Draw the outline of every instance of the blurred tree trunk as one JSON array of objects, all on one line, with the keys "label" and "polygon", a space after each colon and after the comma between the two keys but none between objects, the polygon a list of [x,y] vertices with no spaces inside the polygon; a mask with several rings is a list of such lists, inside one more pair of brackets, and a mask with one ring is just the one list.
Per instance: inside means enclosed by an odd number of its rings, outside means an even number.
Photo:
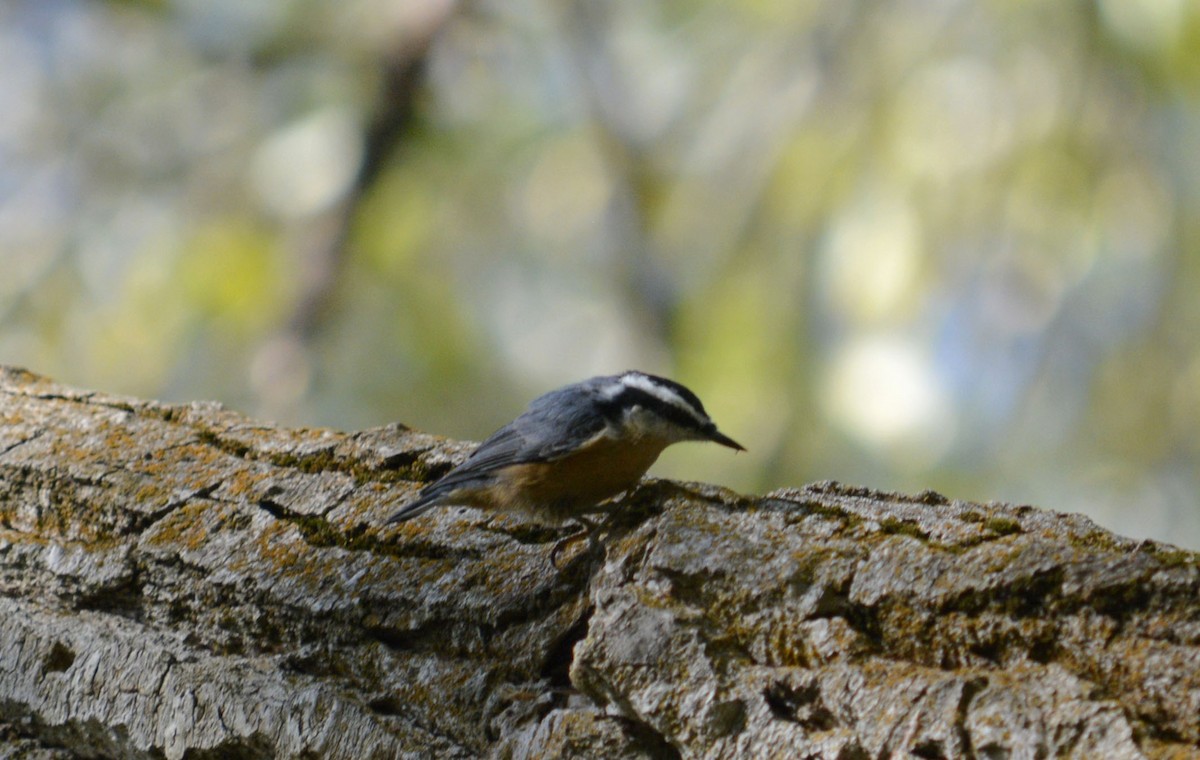
[{"label": "blurred tree trunk", "polygon": [[752,499],[707,486],[648,481],[608,526],[606,561],[569,547],[556,570],[547,560],[559,532],[455,508],[383,531],[382,516],[470,449],[396,426],[358,433],[276,428],[208,404],[173,406],[74,390],[16,369],[0,373],[0,704],[0,757],[691,757],[1079,757],[1200,756],[1200,572],[1195,554],[1118,538],[1077,517],[1023,507],[952,502],[930,492],[911,498],[824,483]]}]

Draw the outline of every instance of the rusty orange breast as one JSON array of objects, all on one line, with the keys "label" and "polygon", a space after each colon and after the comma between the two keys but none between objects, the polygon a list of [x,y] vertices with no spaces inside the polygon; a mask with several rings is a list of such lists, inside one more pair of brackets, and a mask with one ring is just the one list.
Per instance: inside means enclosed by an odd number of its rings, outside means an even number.
[{"label": "rusty orange breast", "polygon": [[667,444],[652,440],[618,442],[606,436],[599,436],[577,452],[557,460],[545,463],[525,463],[505,468],[497,479],[496,506],[526,512],[546,520],[557,522],[562,521],[634,486],[655,461]]}]

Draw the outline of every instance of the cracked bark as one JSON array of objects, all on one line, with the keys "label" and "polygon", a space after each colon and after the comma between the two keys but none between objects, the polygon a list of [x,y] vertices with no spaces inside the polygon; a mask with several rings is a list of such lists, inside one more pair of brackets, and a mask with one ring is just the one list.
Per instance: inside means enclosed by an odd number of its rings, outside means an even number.
[{"label": "cracked bark", "polygon": [[547,560],[561,532],[453,508],[385,531],[379,526],[389,510],[464,456],[471,448],[396,426],[354,433],[276,428],[209,404],[174,406],[72,390],[18,369],[0,372],[0,758],[524,757],[1200,757],[1200,574],[1195,553],[1111,535],[1081,517],[1018,506],[953,502],[932,492],[906,497],[826,483],[749,498],[709,486],[647,480],[607,525],[606,558],[568,547],[558,571]]}]

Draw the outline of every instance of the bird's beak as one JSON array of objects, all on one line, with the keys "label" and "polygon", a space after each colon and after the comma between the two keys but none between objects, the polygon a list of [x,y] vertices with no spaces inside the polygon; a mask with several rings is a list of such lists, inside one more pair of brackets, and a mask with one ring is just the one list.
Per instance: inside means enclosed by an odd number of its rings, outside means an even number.
[{"label": "bird's beak", "polygon": [[708,436],[708,440],[738,451],[747,451],[744,447],[732,439],[716,430],[713,430]]}]

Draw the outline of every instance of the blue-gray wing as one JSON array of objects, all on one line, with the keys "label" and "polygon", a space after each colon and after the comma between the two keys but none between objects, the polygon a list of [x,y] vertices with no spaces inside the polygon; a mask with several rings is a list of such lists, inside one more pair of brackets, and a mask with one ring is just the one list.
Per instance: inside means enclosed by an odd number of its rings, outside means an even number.
[{"label": "blue-gray wing", "polygon": [[607,422],[597,411],[590,397],[580,392],[576,386],[570,386],[537,398],[524,413],[484,441],[463,464],[446,476],[445,480],[459,472],[468,470],[474,473],[490,472],[513,464],[542,461],[553,461],[577,449],[581,443],[594,437],[605,429]]},{"label": "blue-gray wing", "polygon": [[602,433],[607,425],[606,418],[598,412],[591,396],[578,384],[546,394],[532,402],[526,412],[485,440],[465,461],[442,478],[423,489],[418,499],[392,515],[387,522],[392,523],[412,518],[435,506],[459,488],[485,485],[493,473],[508,466],[520,463],[554,461],[574,451],[583,443]]}]

